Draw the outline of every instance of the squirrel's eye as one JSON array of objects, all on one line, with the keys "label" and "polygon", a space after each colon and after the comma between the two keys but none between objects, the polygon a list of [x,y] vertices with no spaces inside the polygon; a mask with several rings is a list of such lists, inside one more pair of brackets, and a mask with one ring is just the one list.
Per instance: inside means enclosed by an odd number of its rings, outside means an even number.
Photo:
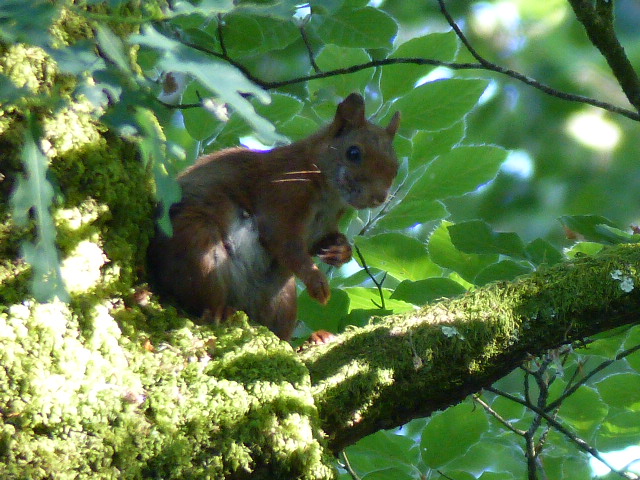
[{"label": "squirrel's eye", "polygon": [[360,163],[362,160],[362,153],[359,147],[357,146],[351,146],[347,149],[346,154],[346,158],[351,162],[356,163]]}]

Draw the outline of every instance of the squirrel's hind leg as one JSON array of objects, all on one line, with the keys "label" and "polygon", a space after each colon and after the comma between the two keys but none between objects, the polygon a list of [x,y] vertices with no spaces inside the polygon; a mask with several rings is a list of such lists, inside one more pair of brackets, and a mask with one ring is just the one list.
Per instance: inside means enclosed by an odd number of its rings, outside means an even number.
[{"label": "squirrel's hind leg", "polygon": [[[228,212],[224,205],[186,205],[182,204],[172,210],[173,237],[169,238],[159,233],[152,241],[149,256],[160,257],[154,260],[155,280],[161,292],[172,296],[182,308],[206,320],[218,322],[225,319],[232,310],[228,305],[230,281],[225,265],[230,261],[224,243],[226,215],[221,212]],[[223,198],[220,203],[225,203]]]}]

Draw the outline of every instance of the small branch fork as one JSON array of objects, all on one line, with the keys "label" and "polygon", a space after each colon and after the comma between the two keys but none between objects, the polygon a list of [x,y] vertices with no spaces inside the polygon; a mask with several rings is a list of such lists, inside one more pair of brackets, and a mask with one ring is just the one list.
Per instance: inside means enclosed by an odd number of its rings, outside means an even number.
[{"label": "small branch fork", "polygon": [[[476,394],[473,398],[476,403],[484,408],[486,412],[504,427],[525,440],[526,454],[528,470],[528,480],[537,480],[541,478],[546,478],[541,470],[540,454],[544,448],[550,429],[555,429],[582,450],[588,453],[601,462],[613,472],[622,478],[632,480],[638,480],[640,476],[622,469],[617,469],[604,459],[597,450],[572,432],[568,428],[558,421],[557,416],[563,401],[595,375],[613,363],[622,359],[640,350],[640,344],[621,352],[614,358],[601,363],[578,380],[584,365],[580,364],[559,398],[552,402],[548,402],[550,388],[556,378],[555,374],[549,372],[549,367],[554,363],[558,362],[558,357],[563,357],[561,364],[565,364],[568,354],[573,350],[568,347],[547,355],[543,358],[536,361],[532,368],[524,366],[522,368],[525,373],[524,384],[524,399],[492,387],[486,388],[485,390],[524,406],[535,414],[528,429],[517,428],[508,420],[503,417],[484,400],[481,394]],[[538,396],[536,400],[532,399],[531,390],[531,382],[532,378],[538,388]],[[537,435],[544,421],[547,426]]]},{"label": "small branch fork", "polygon": [[[612,0],[597,0],[595,8],[590,0],[568,0],[574,10],[579,21],[583,24],[592,43],[601,51],[630,102],[638,110],[635,111],[585,96],[561,91],[516,71],[501,66],[489,61],[479,54],[464,34],[447,9],[444,0],[437,0],[442,14],[465,47],[477,61],[469,63],[449,62],[425,58],[405,57],[380,59],[344,68],[322,71],[318,67],[304,26],[299,27],[314,73],[281,81],[265,81],[252,74],[244,65],[230,57],[225,47],[221,27],[218,32],[220,39],[221,53],[202,46],[179,39],[185,45],[221,59],[235,67],[252,82],[267,90],[276,89],[287,86],[307,82],[311,80],[351,74],[362,70],[390,65],[406,64],[440,66],[456,70],[485,70],[504,75],[541,91],[546,94],[563,100],[591,105],[640,122],[640,81],[617,38],[613,27]],[[172,108],[192,108],[200,105],[174,106]]]}]

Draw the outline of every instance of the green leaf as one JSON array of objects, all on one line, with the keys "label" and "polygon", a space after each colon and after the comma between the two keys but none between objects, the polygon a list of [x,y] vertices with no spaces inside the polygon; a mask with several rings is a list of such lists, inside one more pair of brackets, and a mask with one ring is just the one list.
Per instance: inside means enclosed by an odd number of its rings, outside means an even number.
[{"label": "green leaf", "polygon": [[367,264],[385,271],[390,275],[400,280],[417,280],[440,275],[441,269],[430,260],[425,245],[418,240],[399,233],[386,233],[368,237],[356,237],[356,244],[363,256]]},{"label": "green leaf", "polygon": [[268,103],[269,95],[264,91],[247,80],[241,72],[226,63],[194,50],[180,43],[162,35],[151,27],[144,27],[141,34],[130,37],[132,41],[159,51],[161,55],[157,65],[163,71],[182,72],[192,76],[210,91],[218,95],[220,101],[227,103],[246,120],[254,131],[265,141],[274,141],[280,139],[271,123],[258,115],[250,102],[244,95],[255,95],[262,103]]},{"label": "green leaf", "polygon": [[506,151],[498,147],[492,146],[462,146],[453,149],[449,152],[438,157],[429,164],[421,177],[412,187],[409,194],[410,198],[421,197],[425,200],[439,200],[462,195],[474,191],[480,186],[488,182],[494,178],[506,157]]},{"label": "green leaf", "polygon": [[267,105],[256,103],[255,108],[257,113],[270,121],[277,127],[289,121],[298,114],[299,114],[303,107],[303,102],[296,98],[290,95],[279,93],[271,93],[271,103]]},{"label": "green leaf", "polygon": [[[426,83],[412,90],[394,103],[394,110],[401,110],[403,119],[403,126],[421,130],[437,131],[448,128],[461,121],[473,108],[488,85],[487,80],[473,79],[444,79]],[[390,121],[391,114],[385,120]]]},{"label": "green leaf", "polygon": [[309,3],[312,10],[313,14],[322,15],[326,15],[337,11],[343,7],[345,0],[310,0]]},{"label": "green leaf", "polygon": [[279,125],[278,130],[280,133],[286,136],[293,141],[297,141],[306,137],[312,132],[316,131],[318,128],[318,123],[307,117],[300,115],[295,115],[288,121]]},{"label": "green leaf", "polygon": [[5,106],[9,105],[26,96],[32,94],[28,88],[24,87],[18,88],[13,82],[10,78],[0,73],[0,105]]},{"label": "green leaf", "polygon": [[613,244],[628,243],[636,243],[640,242],[640,235],[624,231],[624,230],[604,224],[600,224],[595,226],[595,230],[597,234],[602,236],[603,239],[608,239],[606,240]]},{"label": "green leaf", "polygon": [[53,188],[47,179],[48,161],[37,146],[40,139],[40,134],[33,118],[28,116],[29,126],[25,132],[24,144],[21,157],[26,175],[17,177],[16,187],[11,197],[12,211],[16,225],[25,227],[28,223],[29,215],[32,210],[35,218],[37,237],[35,243],[28,241],[22,242],[22,253],[26,262],[30,264],[32,268],[31,290],[34,297],[41,302],[46,302],[57,296],[61,301],[69,301],[69,296],[65,288],[61,273],[58,252],[55,245],[56,229],[49,210],[53,200]]},{"label": "green leaf", "polygon": [[579,242],[574,245],[570,248],[565,251],[565,255],[569,258],[576,258],[582,256],[590,256],[595,255],[603,249],[604,245],[600,243],[590,242]]},{"label": "green leaf", "polygon": [[[271,121],[274,125],[279,126],[288,121],[300,111],[302,107],[302,102],[290,96],[283,94],[273,94],[271,103],[268,105],[263,105],[255,100],[251,101],[257,113],[262,117]],[[240,141],[240,137],[248,135],[252,132],[249,124],[239,115],[233,114],[217,137],[215,142],[209,146],[216,151],[222,146],[233,145],[237,145]],[[312,131],[306,130],[304,136],[307,136]],[[209,151],[208,147],[205,151]]]},{"label": "green leaf", "polygon": [[347,449],[346,453],[353,468],[364,478],[414,478],[410,474],[414,472],[415,466],[419,461],[419,450],[415,446],[414,440],[402,435],[397,435],[385,430],[381,430],[374,434],[366,437]]},{"label": "green leaf", "polygon": [[449,215],[445,206],[440,201],[435,201],[423,200],[422,198],[413,196],[414,197],[405,198],[390,208],[375,225],[375,230],[399,230],[411,227],[417,224],[444,218]]},{"label": "green leaf", "polygon": [[409,280],[402,281],[395,290],[391,297],[392,299],[396,299],[411,303],[415,305],[421,306],[442,298],[449,298],[466,292],[466,289],[458,283],[448,278],[437,277],[435,278],[430,278],[413,282]]},{"label": "green leaf", "polygon": [[489,265],[498,261],[499,255],[495,254],[484,255],[463,253],[454,246],[450,237],[448,227],[453,223],[443,221],[437,229],[431,234],[428,245],[429,254],[434,262],[443,267],[448,268],[456,272],[464,279],[470,282],[473,282],[477,274],[483,269]]},{"label": "green leaf", "polygon": [[564,227],[573,232],[582,235],[586,241],[605,243],[618,243],[616,242],[612,242],[611,236],[598,227],[603,226],[616,227],[611,221],[604,217],[596,215],[578,215],[576,216],[564,216],[560,217],[560,221]]},{"label": "green leaf", "polygon": [[[211,137],[217,129],[221,128],[221,124],[220,120],[216,118],[214,114],[202,107],[185,109],[182,113],[184,121],[185,127],[192,138],[196,140],[201,141]],[[192,81],[187,86],[182,96],[182,103],[189,104],[200,103],[203,98],[207,98],[210,94],[208,90],[199,81]]]},{"label": "green leaf", "polygon": [[483,409],[475,407],[468,402],[464,402],[439,413],[434,414],[423,432],[421,440],[422,458],[429,467],[436,468],[443,466],[452,460],[465,454],[469,448],[479,442],[482,434],[488,429],[489,424]]},{"label": "green leaf", "polygon": [[[372,308],[356,308],[351,310],[342,320],[341,325],[341,329],[346,328],[346,326],[352,326],[363,327],[368,325],[373,317],[382,317],[394,313],[393,310],[377,308],[371,301],[372,300],[379,304],[380,302],[379,296],[374,300],[374,293],[370,291],[370,296],[367,297],[369,304]],[[361,295],[355,295],[356,299],[362,300]],[[387,295],[383,295],[386,300]]]},{"label": "green leaf", "polygon": [[[526,471],[526,462],[522,458],[522,450],[520,444],[511,440],[483,437],[480,441],[473,444],[463,454],[458,456],[451,462],[447,466],[448,475],[452,475],[456,480],[461,477],[450,472],[456,471],[469,472],[485,472],[479,477],[483,480],[520,480],[527,478]],[[454,442],[457,434],[450,434]]]},{"label": "green leaf", "polygon": [[543,265],[541,264],[552,265],[561,262],[564,258],[563,254],[546,240],[538,238],[528,244],[525,249],[527,257],[530,260],[536,265]]},{"label": "green leaf", "polygon": [[182,15],[199,14],[204,17],[213,17],[219,13],[224,13],[233,9],[234,8],[234,4],[233,0],[202,0],[197,2],[197,6],[190,2],[185,0],[177,0],[173,5],[172,11],[174,15]]},{"label": "green leaf", "polygon": [[97,22],[96,27],[97,32],[96,39],[102,53],[117,66],[120,70],[133,76],[130,64],[129,59],[125,53],[125,49],[121,39],[114,34],[106,25]]},{"label": "green leaf", "polygon": [[605,403],[613,407],[624,408],[630,408],[636,410],[640,408],[640,382],[636,373],[621,373],[609,376],[596,384],[597,389]]},{"label": "green leaf", "polygon": [[[636,345],[640,345],[640,326],[633,326],[629,331],[624,346],[625,349],[629,349],[636,346]],[[626,357],[627,362],[638,372],[640,372],[640,351],[637,351],[632,354]]]},{"label": "green leaf", "polygon": [[610,415],[603,421],[597,433],[595,446],[602,451],[606,451],[619,450],[631,445],[640,443],[640,411],[622,411],[622,412]]},{"label": "green leaf", "polygon": [[336,289],[331,289],[331,298],[327,304],[323,305],[310,297],[305,289],[300,295],[298,299],[298,318],[314,331],[322,329],[327,330],[333,333],[338,333],[341,325],[341,319],[348,314],[350,299],[347,293],[342,290]]},{"label": "green leaf", "polygon": [[344,47],[373,49],[378,48],[390,48],[394,37],[397,33],[398,26],[393,18],[381,10],[373,7],[366,7],[359,9],[342,9],[330,16],[314,16],[310,25],[315,28],[316,34],[327,44],[332,44]]},{"label": "green leaf", "polygon": [[455,224],[449,227],[449,233],[454,246],[461,251],[466,253],[489,254],[502,254],[517,258],[525,258],[524,244],[518,235],[512,232],[494,232],[486,222],[479,220],[474,220]]},{"label": "green leaf", "polygon": [[169,207],[181,199],[181,189],[176,180],[176,173],[167,155],[167,147],[162,133],[153,111],[139,107],[135,114],[135,119],[142,134],[139,146],[144,164],[151,166],[156,186],[156,196],[162,206],[162,213],[157,223],[167,235],[172,236],[172,226],[169,216]]},{"label": "green leaf", "polygon": [[86,41],[79,41],[73,45],[58,49],[47,49],[47,52],[54,58],[57,66],[61,71],[75,75],[79,75],[86,72],[93,72],[99,69],[104,69],[106,66],[104,60],[96,55],[95,50],[95,46],[92,42]]},{"label": "green leaf", "polygon": [[437,156],[450,152],[454,146],[460,143],[464,137],[465,133],[465,122],[459,122],[448,128],[433,132],[421,130],[417,132],[412,139],[413,148],[409,161],[409,169],[413,171],[422,166],[427,164]]},{"label": "green leaf", "polygon": [[580,432],[587,432],[596,425],[600,424],[607,415],[609,409],[595,389],[583,385],[576,391],[562,402],[560,409],[560,415],[563,420],[569,423]]},{"label": "green leaf", "polygon": [[349,295],[350,301],[350,314],[357,310],[363,310],[374,315],[384,316],[393,313],[401,313],[413,310],[413,305],[399,300],[391,299],[391,290],[384,288],[382,290],[383,297],[385,300],[385,309],[375,309],[381,304],[380,293],[377,288],[353,287],[343,289]]},{"label": "green leaf", "polygon": [[533,268],[526,262],[518,262],[508,259],[489,265],[479,272],[475,278],[474,283],[478,286],[486,285],[486,284],[497,281],[510,281],[521,275],[524,275],[532,272]]},{"label": "green leaf", "polygon": [[[357,90],[362,92],[373,77],[374,69],[366,69],[347,75],[338,75],[321,79],[311,80],[308,84],[309,92],[311,96],[317,95],[322,90],[328,90],[332,95],[340,97],[345,97]],[[331,45],[326,45],[316,59],[316,63],[322,71],[344,68],[369,62],[372,58],[362,49],[354,49]],[[335,113],[335,106],[332,99],[331,111]]]},{"label": "green leaf", "polygon": [[224,38],[225,46],[231,54],[257,54],[285,48],[299,38],[300,32],[291,20],[285,20],[268,16],[251,15],[240,12],[234,12],[224,16]]},{"label": "green leaf", "polygon": [[[454,31],[443,33],[434,33],[420,37],[414,38],[402,44],[391,54],[388,58],[426,58],[443,61],[452,61],[455,57],[458,46],[458,41]],[[419,79],[436,67],[428,65],[399,64],[385,66],[382,70],[380,85],[383,97],[388,100],[394,99],[411,90]]]},{"label": "green leaf", "polygon": [[62,5],[45,0],[35,0],[27,2],[20,0],[3,0],[0,4],[0,39],[9,45],[16,43],[25,43],[31,45],[46,46],[51,43],[50,27],[58,16]]}]

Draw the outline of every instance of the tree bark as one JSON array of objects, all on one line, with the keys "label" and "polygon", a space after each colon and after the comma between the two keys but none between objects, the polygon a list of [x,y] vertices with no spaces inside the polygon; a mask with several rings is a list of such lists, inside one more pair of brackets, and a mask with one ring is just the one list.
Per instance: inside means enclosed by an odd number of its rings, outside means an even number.
[{"label": "tree bark", "polygon": [[350,330],[331,345],[309,349],[301,355],[309,370],[323,429],[328,435],[330,448],[335,452],[378,430],[399,426],[414,418],[423,417],[454,404],[507,374],[528,357],[618,326],[636,322],[640,316],[640,277],[636,268],[640,263],[640,246],[625,245],[610,249],[596,257],[570,261],[509,283],[493,284],[460,297],[428,306],[413,314],[389,317],[366,328]]}]

